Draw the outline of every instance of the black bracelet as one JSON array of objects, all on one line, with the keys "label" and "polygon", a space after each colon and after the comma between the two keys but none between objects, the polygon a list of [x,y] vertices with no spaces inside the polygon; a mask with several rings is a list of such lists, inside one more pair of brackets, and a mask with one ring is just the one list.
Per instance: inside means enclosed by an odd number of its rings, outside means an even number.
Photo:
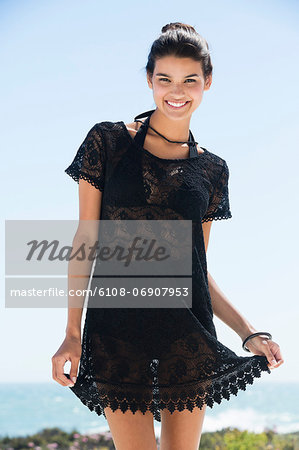
[{"label": "black bracelet", "polygon": [[248,340],[256,336],[260,335],[264,335],[268,336],[268,339],[272,340],[272,335],[270,333],[266,332],[258,332],[254,333],[245,338],[245,339],[242,344],[242,347],[245,351],[250,352],[250,351],[245,345]]}]

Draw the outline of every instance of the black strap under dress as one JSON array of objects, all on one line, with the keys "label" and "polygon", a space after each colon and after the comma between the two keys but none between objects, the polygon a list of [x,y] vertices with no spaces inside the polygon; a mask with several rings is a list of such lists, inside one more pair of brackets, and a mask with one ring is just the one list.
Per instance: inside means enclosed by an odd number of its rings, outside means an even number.
[{"label": "black strap under dress", "polygon": [[[77,182],[82,178],[103,192],[100,220],[192,220],[193,241],[192,260],[192,307],[183,309],[87,308],[82,341],[82,352],[77,380],[74,386],[70,388],[89,409],[105,416],[104,408],[108,406],[114,410],[151,411],[157,421],[161,421],[160,410],[166,408],[170,411],[200,408],[206,403],[211,409],[216,401],[219,405],[223,399],[229,400],[231,394],[236,395],[239,389],[243,390],[265,371],[270,372],[266,356],[239,356],[217,340],[207,276],[207,265],[202,225],[206,221],[231,218],[228,190],[229,169],[225,160],[204,148],[202,153],[194,152],[191,145],[189,159],[163,159],[149,152],[143,147],[152,109],[133,139],[122,121],[115,122],[105,121],[95,124],[90,130],[65,172]],[[95,277],[91,283],[98,283]]]}]

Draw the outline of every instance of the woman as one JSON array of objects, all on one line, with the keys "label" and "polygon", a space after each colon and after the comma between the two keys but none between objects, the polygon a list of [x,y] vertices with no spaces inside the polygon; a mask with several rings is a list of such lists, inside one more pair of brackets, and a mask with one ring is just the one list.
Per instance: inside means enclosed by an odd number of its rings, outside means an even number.
[{"label": "woman", "polygon": [[[192,308],[87,308],[82,344],[81,339],[81,320],[82,308],[69,308],[65,340],[53,358],[53,379],[63,386],[68,386],[90,410],[106,417],[117,449],[156,449],[153,418],[162,422],[160,449],[198,449],[206,406],[211,407],[243,389],[264,371],[269,372],[283,363],[279,346],[269,333],[257,331],[234,307],[223,294],[207,270],[206,257],[212,220],[232,218],[228,194],[229,171],[225,160],[197,144],[189,127],[191,116],[201,103],[204,91],[210,88],[212,80],[212,67],[207,42],[188,24],[172,23],[163,27],[161,34],[151,47],[146,68],[148,85],[153,92],[156,109],[136,116],[133,123],[126,124],[122,121],[98,123],[91,128],[66,172],[79,184],[80,220],[176,220],[192,220]],[[218,341],[213,321],[213,312],[241,337],[244,350],[252,352],[252,356],[239,356]],[[71,361],[70,375],[63,373],[63,367],[67,360]],[[93,288],[100,283],[94,275],[90,284]],[[80,226],[75,236],[84,235]]]}]

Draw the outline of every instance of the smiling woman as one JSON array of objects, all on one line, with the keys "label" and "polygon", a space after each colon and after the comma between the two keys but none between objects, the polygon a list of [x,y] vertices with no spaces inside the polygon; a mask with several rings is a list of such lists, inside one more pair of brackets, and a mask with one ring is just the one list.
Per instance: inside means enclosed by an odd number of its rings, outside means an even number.
[{"label": "smiling woman", "polygon": [[[147,81],[149,86],[153,91],[153,95],[158,111],[163,111],[163,116],[170,119],[171,122],[164,120],[165,124],[164,129],[167,129],[169,125],[172,129],[171,134],[180,138],[188,131],[190,118],[191,115],[201,103],[204,91],[210,88],[212,80],[212,73],[205,74],[201,62],[184,56],[178,57],[174,55],[167,55],[162,58],[158,58],[152,73],[148,69],[147,76]],[[164,127],[161,124],[162,116],[155,113],[151,119],[152,126],[159,120],[160,129]],[[173,120],[177,121],[176,131],[173,130]]]},{"label": "smiling woman", "polygon": [[[174,249],[180,248],[185,232],[176,239],[171,226],[191,223],[190,231],[192,274],[184,279],[185,267],[181,262],[179,274],[160,269],[158,277],[154,274],[133,277],[135,288],[141,283],[155,290],[162,285],[166,290],[171,277],[181,290],[190,281],[192,303],[188,305],[184,297],[177,295],[175,306],[180,302],[180,307],[164,308],[162,295],[158,299],[158,307],[153,307],[150,297],[145,308],[142,293],[137,297],[142,307],[111,307],[112,299],[110,290],[105,290],[105,307],[96,307],[93,299],[89,298],[81,346],[81,311],[69,310],[66,339],[53,358],[53,378],[63,386],[68,386],[89,409],[107,418],[115,445],[119,449],[156,449],[153,420],[162,421],[161,448],[192,450],[198,449],[206,406],[210,408],[242,390],[263,372],[271,373],[269,365],[274,356],[281,358],[278,344],[255,335],[247,344],[255,355],[239,356],[218,340],[213,320],[213,305],[218,315],[244,339],[256,331],[226,299],[208,273],[206,255],[212,221],[231,218],[228,183],[229,179],[229,168],[224,158],[198,145],[189,127],[192,114],[201,103],[204,92],[210,88],[212,80],[212,68],[208,45],[192,26],[176,22],[166,25],[151,47],[146,68],[147,83],[153,94],[156,108],[137,115],[132,123],[104,121],[96,124],[91,128],[66,171],[79,185],[80,219],[91,220],[98,218],[117,222],[125,219],[139,230],[140,222],[146,221],[146,234],[158,220],[163,230],[163,239]],[[96,261],[90,284],[91,291],[102,286],[101,267]],[[122,276],[115,270],[110,274],[115,289]],[[70,375],[62,372],[66,360],[72,361]],[[108,229],[113,241],[114,222]],[[68,382],[74,377],[74,384]]]}]

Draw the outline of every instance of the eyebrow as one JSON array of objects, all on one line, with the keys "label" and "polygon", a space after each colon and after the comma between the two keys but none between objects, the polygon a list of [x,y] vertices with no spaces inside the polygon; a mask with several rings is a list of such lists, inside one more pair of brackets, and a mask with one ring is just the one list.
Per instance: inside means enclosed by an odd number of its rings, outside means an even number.
[{"label": "eyebrow", "polygon": [[[170,77],[170,78],[172,77],[164,73],[157,73],[156,76],[163,76]],[[194,73],[194,74],[187,75],[185,78],[193,77],[195,76],[199,77],[199,74]]]}]

